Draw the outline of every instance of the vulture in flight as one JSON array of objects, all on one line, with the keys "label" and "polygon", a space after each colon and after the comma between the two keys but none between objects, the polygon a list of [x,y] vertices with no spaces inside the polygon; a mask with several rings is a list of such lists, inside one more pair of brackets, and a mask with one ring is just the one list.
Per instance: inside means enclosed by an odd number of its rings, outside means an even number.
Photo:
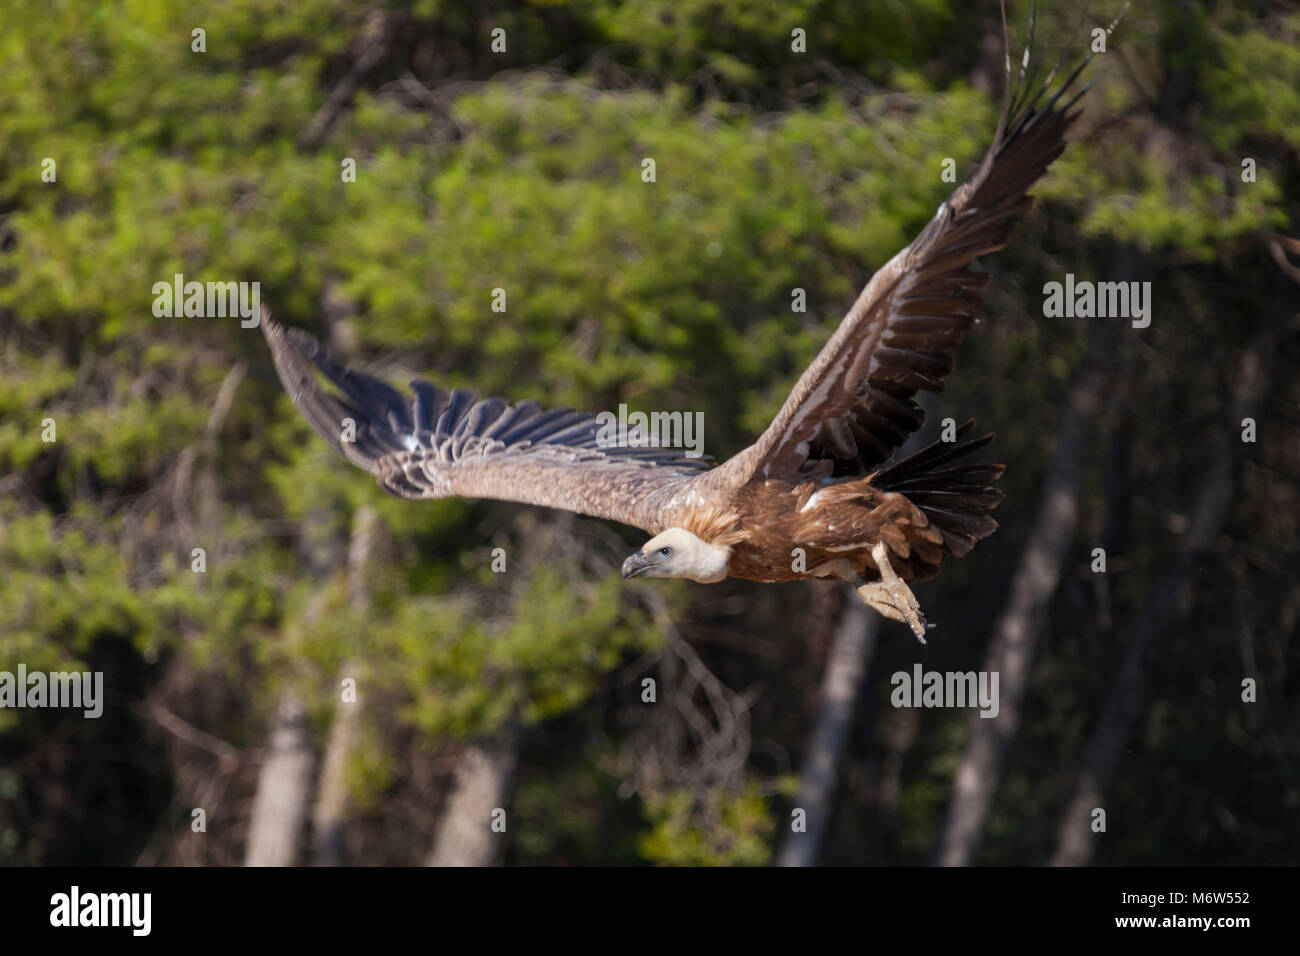
[{"label": "vulture in flight", "polygon": [[922,642],[928,626],[908,583],[931,579],[946,556],[963,556],[998,526],[989,513],[1003,497],[994,486],[1004,466],[967,460],[994,436],[970,437],[971,420],[949,442],[939,441],[901,460],[891,459],[924,419],[913,397],[918,390],[939,391],[978,309],[989,274],[970,269],[973,259],[1004,248],[1018,219],[1032,204],[1027,192],[1062,151],[1079,93],[1065,99],[1088,59],[1054,89],[1055,68],[1041,84],[1029,66],[1028,45],[1014,93],[1008,64],[1003,111],[990,148],[973,176],[950,195],[912,243],[877,270],[768,426],[753,444],[716,467],[679,449],[627,442],[617,447],[606,442],[596,414],[486,397],[417,380],[405,394],[366,374],[338,365],[311,334],[261,321],[282,384],[314,430],[393,494],[411,499],[490,498],[567,510],[639,527],[651,538],[622,565],[622,577],[678,577],[711,584],[731,576],[766,583],[827,576],[851,581],[866,603],[890,619],[905,622]]}]

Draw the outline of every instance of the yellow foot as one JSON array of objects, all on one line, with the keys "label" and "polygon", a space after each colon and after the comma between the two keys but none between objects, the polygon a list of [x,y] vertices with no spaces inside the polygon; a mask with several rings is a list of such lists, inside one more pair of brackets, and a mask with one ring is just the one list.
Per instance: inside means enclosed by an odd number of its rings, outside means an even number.
[{"label": "yellow foot", "polygon": [[935,625],[927,623],[912,593],[906,584],[902,584],[900,589],[892,591],[881,582],[873,582],[856,588],[864,602],[887,618],[907,624],[921,643],[926,643],[925,634],[928,629],[932,629]]},{"label": "yellow foot", "polygon": [[869,583],[856,588],[863,601],[887,618],[908,624],[920,643],[925,643],[925,632],[934,626],[926,622],[915,596],[907,585],[893,570],[888,560],[887,551],[883,544],[877,544],[872,551],[872,556],[881,574],[881,581]]}]

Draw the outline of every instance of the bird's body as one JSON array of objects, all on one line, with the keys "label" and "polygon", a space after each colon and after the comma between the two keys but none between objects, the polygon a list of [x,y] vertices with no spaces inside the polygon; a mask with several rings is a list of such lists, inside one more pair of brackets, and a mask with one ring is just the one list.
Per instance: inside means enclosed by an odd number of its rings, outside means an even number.
[{"label": "bird's body", "polygon": [[894,543],[893,554],[910,559],[905,566],[898,566],[900,576],[909,581],[932,575],[942,556],[938,536],[913,504],[903,495],[878,490],[865,478],[824,486],[808,481],[792,489],[777,480],[764,481],[738,503],[741,531],[753,530],[732,549],[728,576],[766,583],[782,582],[820,576],[880,579],[870,553],[875,542],[888,539]]},{"label": "bird's body", "polygon": [[765,481],[738,502],[739,528],[746,535],[732,549],[728,576],[765,583],[785,582],[810,577],[834,577],[869,581],[881,579],[870,552],[877,542],[887,542],[897,575],[907,581],[922,581],[933,577],[944,554],[941,534],[931,526],[921,510],[904,495],[877,489],[866,478],[825,486],[808,481],[792,489],[778,481]]},{"label": "bird's body", "polygon": [[[688,485],[671,496],[662,512],[667,527],[684,528],[707,542],[731,545],[726,576],[766,583],[787,582],[811,577],[880,580],[880,572],[871,556],[872,548],[882,540],[888,547],[897,575],[907,582],[932,579],[945,555],[964,554],[973,542],[997,527],[985,513],[1001,499],[1001,493],[988,485],[1001,473],[1001,465],[980,465],[964,474],[965,484],[956,484],[954,475],[931,478],[930,485],[949,488],[949,498],[961,497],[970,514],[959,517],[929,513],[911,497],[889,489],[890,474],[826,481],[816,478],[793,483],[778,479],[761,479],[738,488],[722,499]],[[928,501],[923,492],[913,492],[922,501]]]},{"label": "bird's body", "polygon": [[[596,415],[564,409],[547,411],[535,402],[510,403],[416,380],[409,395],[334,362],[312,335],[262,320],[283,385],[314,429],[394,494],[411,498],[491,498],[563,509],[641,527],[654,537],[624,564],[624,577],[681,577],[708,583],[731,576],[764,583],[832,576],[852,581],[865,601],[888,617],[906,622],[922,640],[926,625],[907,583],[932,578],[945,557],[963,555],[998,526],[988,513],[1003,496],[994,486],[1003,466],[962,460],[993,437],[963,438],[973,422],[905,459],[894,455],[925,418],[912,398],[918,390],[939,391],[953,366],[955,350],[971,327],[988,274],[969,268],[976,257],[1005,247],[1016,220],[1032,203],[1027,191],[1062,150],[1073,101],[1057,106],[1083,66],[1046,99],[1055,70],[1036,94],[1022,72],[1022,89],[1008,98],[992,146],[974,176],[951,195],[914,241],[876,272],[763,434],[750,446],[716,467],[683,451],[636,440],[610,444]],[[322,388],[321,375],[334,384],[336,393]]]}]

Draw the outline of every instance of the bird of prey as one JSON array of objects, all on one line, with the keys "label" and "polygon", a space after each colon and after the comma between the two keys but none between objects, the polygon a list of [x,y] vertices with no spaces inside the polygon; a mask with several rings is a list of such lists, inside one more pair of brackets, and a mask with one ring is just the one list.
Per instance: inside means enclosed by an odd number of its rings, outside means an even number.
[{"label": "bird of prey", "polygon": [[965,460],[994,436],[969,437],[969,420],[950,442],[939,441],[903,459],[890,461],[924,417],[913,397],[918,390],[939,391],[954,366],[954,351],[973,324],[989,274],[969,268],[976,257],[1005,248],[1017,220],[1032,204],[1027,192],[1064,148],[1064,136],[1078,114],[1070,110],[1085,89],[1065,100],[1087,59],[1054,89],[1055,69],[1041,82],[1027,48],[1013,93],[1009,63],[1003,110],[990,148],[972,177],[951,194],[912,243],[877,270],[758,440],[716,468],[675,448],[605,442],[597,415],[566,409],[545,410],[532,400],[514,404],[416,380],[407,395],[374,378],[336,363],[313,336],[266,319],[261,323],[282,383],[313,429],[395,495],[416,499],[454,497],[499,499],[572,511],[639,527],[652,537],[622,565],[622,577],[677,577],[710,584],[731,577],[767,583],[826,576],[852,581],[864,601],[886,617],[906,623],[923,643],[927,625],[908,583],[931,579],[946,556],[962,556],[998,526],[989,513],[1003,497],[994,486],[1004,466]]}]

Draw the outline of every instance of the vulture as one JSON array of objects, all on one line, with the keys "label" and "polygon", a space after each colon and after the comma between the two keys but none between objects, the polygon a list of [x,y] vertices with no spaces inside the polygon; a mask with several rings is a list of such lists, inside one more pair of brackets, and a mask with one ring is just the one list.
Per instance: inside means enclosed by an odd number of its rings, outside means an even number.
[{"label": "vulture", "polygon": [[1004,496],[995,486],[1005,466],[968,460],[994,436],[971,437],[972,419],[951,435],[899,460],[895,453],[924,422],[914,394],[941,391],[956,350],[973,324],[989,274],[970,268],[975,258],[1004,248],[1019,217],[1032,205],[1029,190],[1063,150],[1065,133],[1079,114],[1070,110],[1088,87],[1066,98],[1088,58],[1056,87],[1057,68],[1042,81],[1029,66],[1033,19],[1018,78],[1013,85],[1009,57],[1002,112],[990,147],[972,177],[953,192],[911,243],[875,272],[758,440],[720,465],[645,441],[608,442],[597,415],[525,401],[514,403],[416,379],[405,394],[375,378],[337,363],[312,335],[263,318],[261,324],[282,384],[313,429],[392,494],[410,499],[485,498],[562,509],[638,527],[651,536],[622,566],[623,578],[674,577],[710,584],[730,577],[768,583],[829,576],[852,582],[864,602],[888,618],[905,623],[923,643],[928,626],[909,584],[933,578],[945,557],[963,556],[998,526],[989,513]]}]

